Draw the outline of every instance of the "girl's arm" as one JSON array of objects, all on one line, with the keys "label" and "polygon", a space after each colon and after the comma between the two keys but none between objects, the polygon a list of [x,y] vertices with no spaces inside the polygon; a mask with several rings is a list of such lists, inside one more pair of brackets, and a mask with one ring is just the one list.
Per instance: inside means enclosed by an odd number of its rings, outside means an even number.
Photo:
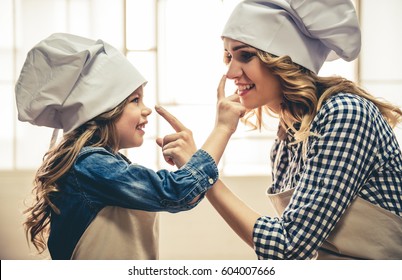
[{"label": "girl's arm", "polygon": [[209,201],[231,228],[235,231],[237,235],[245,241],[250,247],[254,248],[253,235],[253,230],[255,222],[261,215],[252,209],[246,204],[236,195],[219,179],[212,188],[208,191],[206,195]]}]

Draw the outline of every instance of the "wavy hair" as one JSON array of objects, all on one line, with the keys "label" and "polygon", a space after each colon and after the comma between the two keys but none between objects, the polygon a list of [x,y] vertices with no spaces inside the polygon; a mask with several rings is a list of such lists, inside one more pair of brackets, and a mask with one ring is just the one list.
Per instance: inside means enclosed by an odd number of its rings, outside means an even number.
[{"label": "wavy hair", "polygon": [[[301,142],[307,143],[307,138],[313,134],[310,131],[310,126],[315,116],[320,109],[324,101],[328,99],[331,95],[341,92],[356,94],[374,103],[392,128],[402,121],[402,110],[388,102],[375,97],[359,86],[355,83],[339,76],[323,77],[318,76],[313,72],[293,62],[289,56],[277,57],[261,50],[257,50],[257,55],[260,59],[273,74],[279,78],[283,95],[283,101],[281,105],[281,110],[278,115],[280,125],[278,134],[283,135],[289,132],[294,136],[294,144]],[[258,108],[248,111],[242,121],[249,125],[254,129],[261,129],[263,122],[262,117],[264,112],[271,116],[275,115],[266,105]],[[255,120],[254,123],[250,121],[254,116]]]},{"label": "wavy hair", "polygon": [[126,99],[115,108],[98,116],[82,125],[76,129],[68,133],[64,134],[60,143],[53,147],[44,155],[42,164],[37,171],[34,181],[34,188],[32,192],[34,196],[33,205],[27,208],[23,213],[27,215],[24,225],[27,240],[33,243],[39,253],[43,253],[47,247],[47,239],[50,233],[50,217],[55,214],[60,214],[60,210],[52,202],[52,197],[55,197],[60,190],[57,182],[61,178],[68,172],[74,163],[80,151],[84,146],[107,147],[117,152],[119,140],[116,131],[115,123],[121,116],[128,99]]}]

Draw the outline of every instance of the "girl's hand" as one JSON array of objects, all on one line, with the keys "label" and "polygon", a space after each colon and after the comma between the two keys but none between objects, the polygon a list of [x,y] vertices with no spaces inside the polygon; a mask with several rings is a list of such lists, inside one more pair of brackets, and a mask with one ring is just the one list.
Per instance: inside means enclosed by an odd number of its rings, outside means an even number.
[{"label": "girl's hand", "polygon": [[157,138],[156,141],[158,145],[162,148],[162,152],[166,162],[172,165],[175,165],[179,168],[189,161],[192,156],[197,150],[193,137],[192,131],[187,128],[174,116],[161,106],[155,106],[156,112],[164,118],[174,129],[177,132],[172,134],[167,135],[163,138]]}]

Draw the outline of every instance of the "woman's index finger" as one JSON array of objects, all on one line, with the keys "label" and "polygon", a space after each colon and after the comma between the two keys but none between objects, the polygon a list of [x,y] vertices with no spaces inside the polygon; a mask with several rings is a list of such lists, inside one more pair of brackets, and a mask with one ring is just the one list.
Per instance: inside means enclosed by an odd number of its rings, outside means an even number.
[{"label": "woman's index finger", "polygon": [[223,75],[219,83],[217,91],[217,95],[218,101],[224,98],[225,98],[225,87],[226,79],[226,75]]}]

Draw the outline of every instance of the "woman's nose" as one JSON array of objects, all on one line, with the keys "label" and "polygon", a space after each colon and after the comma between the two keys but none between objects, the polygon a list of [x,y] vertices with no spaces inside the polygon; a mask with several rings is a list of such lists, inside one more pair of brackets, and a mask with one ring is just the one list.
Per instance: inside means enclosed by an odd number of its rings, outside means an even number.
[{"label": "woman's nose", "polygon": [[233,61],[229,64],[228,69],[226,74],[227,78],[231,79],[235,79],[240,77],[241,76],[243,72],[241,67],[235,62]]}]

